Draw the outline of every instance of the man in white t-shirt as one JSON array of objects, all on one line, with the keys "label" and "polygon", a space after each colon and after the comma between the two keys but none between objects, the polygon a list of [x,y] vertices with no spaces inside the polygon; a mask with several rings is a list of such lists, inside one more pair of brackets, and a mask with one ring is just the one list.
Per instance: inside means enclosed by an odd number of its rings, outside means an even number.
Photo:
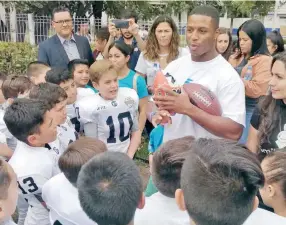
[{"label": "man in white t-shirt", "polygon": [[218,54],[215,48],[216,38],[218,36],[219,16],[218,11],[214,8],[206,6],[202,6],[194,9],[189,16],[187,25],[186,36],[191,54],[180,58],[170,63],[164,71],[164,73],[169,73],[172,77],[170,85],[181,86],[188,80],[203,85],[211,90],[217,97],[221,106],[222,112],[222,116],[214,116],[209,114],[192,104],[186,94],[178,94],[169,90],[162,89],[168,93],[168,96],[160,96],[154,97],[155,103],[159,106],[159,110],[153,117],[153,123],[159,124],[162,119],[162,115],[170,116],[166,111],[172,111],[176,112],[176,116],[171,116],[172,124],[168,126],[165,126],[163,142],[184,136],[191,135],[197,138],[202,137],[218,137],[236,140],[240,138],[245,122],[245,94],[243,84],[235,70],[232,67],[222,56]]},{"label": "man in white t-shirt", "polygon": [[175,195],[176,189],[180,188],[180,181],[181,169],[190,149],[189,147],[195,139],[191,136],[187,136],[185,137],[169,141],[162,146],[159,151],[155,152],[152,163],[152,170],[151,170],[153,181],[159,192],[156,193],[145,199],[145,205],[143,209],[137,209],[135,214],[134,225],[156,225],[160,224],[169,225],[189,225],[189,217],[187,213],[188,212],[180,211],[176,204]]},{"label": "man in white t-shirt", "polygon": [[190,217],[196,225],[255,225],[267,225],[271,224],[280,225],[286,224],[286,219],[260,209],[257,209],[258,205],[258,199],[256,196],[259,190],[264,184],[264,176],[259,161],[256,156],[245,148],[233,141],[220,139],[208,139],[202,138],[193,143],[189,148],[189,153],[183,165],[181,175],[181,189],[177,189],[176,194],[176,201],[180,209],[184,211],[187,210]]},{"label": "man in white t-shirt", "polygon": [[95,225],[96,223],[89,219],[81,207],[78,197],[77,182],[78,174],[82,166],[90,159],[94,156],[107,150],[106,145],[102,142],[98,140],[86,137],[84,137],[69,145],[68,149],[63,153],[59,159],[59,166],[62,172],[48,181],[43,187],[42,196],[47,205],[50,210],[50,216],[51,224],[58,220],[61,224],[66,225]]}]

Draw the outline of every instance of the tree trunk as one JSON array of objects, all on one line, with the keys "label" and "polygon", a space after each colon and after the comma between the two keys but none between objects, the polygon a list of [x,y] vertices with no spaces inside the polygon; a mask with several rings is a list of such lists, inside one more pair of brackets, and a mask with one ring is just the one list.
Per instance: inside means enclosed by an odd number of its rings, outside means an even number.
[{"label": "tree trunk", "polygon": [[92,4],[93,15],[95,19],[101,19],[102,15],[103,5],[103,1],[94,1]]},{"label": "tree trunk", "polygon": [[233,19],[235,18],[231,17],[230,31],[231,35],[232,34],[233,26]]}]

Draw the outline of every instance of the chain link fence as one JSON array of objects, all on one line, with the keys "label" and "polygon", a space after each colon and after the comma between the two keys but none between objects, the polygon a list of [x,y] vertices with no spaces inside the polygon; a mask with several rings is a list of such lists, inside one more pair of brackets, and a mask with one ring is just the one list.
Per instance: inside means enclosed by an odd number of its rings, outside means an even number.
[{"label": "chain link fence", "polygon": [[[34,16],[31,14],[15,14],[17,15],[5,14],[5,20],[0,20],[0,41],[9,42],[29,42],[37,45],[51,36],[55,34],[55,30],[53,28],[51,24],[51,16]],[[94,41],[95,32],[99,27],[107,26],[107,22],[105,22],[100,19],[77,17],[73,19],[73,24],[74,32],[79,35],[86,36],[90,42]],[[182,42],[181,44],[185,43],[185,33],[186,23],[179,23],[177,25],[181,36]],[[138,24],[140,26],[140,30],[147,30],[152,26],[153,21],[139,21]]]}]

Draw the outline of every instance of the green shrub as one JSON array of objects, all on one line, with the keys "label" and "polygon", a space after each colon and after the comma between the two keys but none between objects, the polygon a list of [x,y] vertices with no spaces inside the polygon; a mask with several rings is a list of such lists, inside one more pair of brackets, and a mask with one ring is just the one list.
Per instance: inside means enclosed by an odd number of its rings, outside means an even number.
[{"label": "green shrub", "polygon": [[27,65],[31,62],[36,60],[37,56],[37,48],[30,45],[31,44],[20,42],[0,42],[0,71],[9,74],[22,74],[26,72]]}]

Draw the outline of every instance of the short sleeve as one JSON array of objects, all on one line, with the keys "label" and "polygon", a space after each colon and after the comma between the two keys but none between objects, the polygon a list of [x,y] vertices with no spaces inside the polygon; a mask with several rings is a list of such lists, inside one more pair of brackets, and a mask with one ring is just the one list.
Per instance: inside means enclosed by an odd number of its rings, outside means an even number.
[{"label": "short sleeve", "polygon": [[92,122],[92,112],[91,110],[90,112],[88,108],[83,105],[85,104],[76,104],[76,116],[81,125],[81,126],[87,123]]},{"label": "short sleeve", "polygon": [[146,75],[147,73],[147,68],[148,66],[144,57],[144,53],[142,52],[141,52],[135,68],[136,71],[142,74]]},{"label": "short sleeve", "polygon": [[137,92],[139,99],[141,99],[148,96],[148,92],[146,83],[143,77],[139,75],[137,78]]},{"label": "short sleeve", "polygon": [[253,128],[257,130],[259,129],[260,121],[260,112],[258,107],[256,107],[251,118],[251,124]]},{"label": "short sleeve", "polygon": [[37,194],[41,194],[42,190],[42,188],[44,185],[48,180],[45,176],[42,176],[38,174],[32,174],[28,176],[22,176],[18,177],[19,190],[21,191],[21,194],[26,195],[33,194],[33,195]]},{"label": "short sleeve", "polygon": [[245,95],[244,88],[243,84],[241,80],[238,80],[238,81],[231,84],[225,85],[227,86],[222,87],[217,96],[221,105],[223,113],[222,116],[225,117],[229,118],[234,121],[244,126],[245,128]]}]

